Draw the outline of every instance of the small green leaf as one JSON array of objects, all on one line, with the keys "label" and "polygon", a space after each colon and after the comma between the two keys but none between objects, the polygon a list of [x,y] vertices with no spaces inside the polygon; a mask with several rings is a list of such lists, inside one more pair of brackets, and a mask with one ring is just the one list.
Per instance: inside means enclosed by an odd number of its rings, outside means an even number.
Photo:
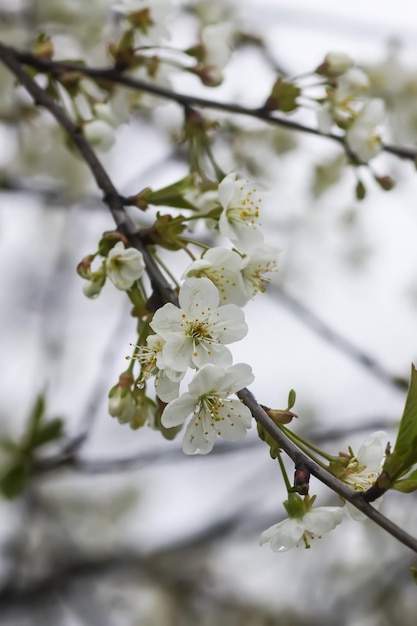
[{"label": "small green leaf", "polygon": [[401,420],[395,445],[391,454],[387,455],[383,470],[387,472],[392,480],[394,480],[406,474],[417,461],[417,369],[412,364],[411,378],[403,415]]},{"label": "small green leaf", "polygon": [[29,466],[28,462],[22,459],[17,459],[0,477],[0,492],[8,499],[14,499],[23,491],[30,477]]},{"label": "small green leaf", "polygon": [[415,567],[410,567],[410,571],[411,573],[415,584],[417,585],[417,568]]},{"label": "small green leaf", "polygon": [[397,480],[392,486],[392,488],[399,491],[403,493],[410,493],[417,490],[417,470],[415,470],[405,478],[401,480]]},{"label": "small green leaf", "polygon": [[36,436],[41,424],[44,417],[45,409],[45,394],[43,393],[38,395],[33,406],[28,422],[26,433],[24,437],[24,445],[25,449],[32,447],[32,441]]},{"label": "small green leaf", "polygon": [[294,389],[291,389],[288,396],[288,410],[289,410],[295,405],[296,399],[296,393]]},{"label": "small green leaf", "polygon": [[63,433],[63,423],[62,419],[58,418],[54,418],[47,423],[43,425],[37,432],[35,436],[32,440],[32,449],[40,447],[46,444],[61,438]]}]

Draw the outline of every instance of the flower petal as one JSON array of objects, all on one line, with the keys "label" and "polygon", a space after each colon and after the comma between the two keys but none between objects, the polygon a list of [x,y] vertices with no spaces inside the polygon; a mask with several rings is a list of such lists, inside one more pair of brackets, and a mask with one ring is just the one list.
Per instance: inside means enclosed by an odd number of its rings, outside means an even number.
[{"label": "flower petal", "polygon": [[318,507],[305,514],[303,521],[305,529],[315,535],[322,535],[329,532],[342,522],[345,511],[343,507]]},{"label": "flower petal", "polygon": [[269,528],[262,533],[260,537],[260,546],[269,541],[271,549],[276,552],[284,552],[296,546],[301,539],[304,533],[304,526],[301,519],[289,518]]}]

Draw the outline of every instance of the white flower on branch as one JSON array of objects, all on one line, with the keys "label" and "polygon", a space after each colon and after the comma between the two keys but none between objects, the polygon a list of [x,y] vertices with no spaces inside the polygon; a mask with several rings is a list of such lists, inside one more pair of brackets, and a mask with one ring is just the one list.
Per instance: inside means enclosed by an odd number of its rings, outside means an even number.
[{"label": "white flower on branch", "polygon": [[165,342],[162,351],[162,363],[164,368],[168,367],[178,371],[184,371],[189,367],[199,368],[208,363],[223,365],[231,365],[232,358],[230,352],[224,344],[232,343],[241,339],[247,334],[247,326],[244,319],[244,315],[240,308],[233,304],[219,306],[220,296],[218,291],[214,284],[206,278],[189,278],[183,284],[179,292],[179,307],[169,302],[156,311],[150,326]]},{"label": "white flower on branch", "polygon": [[242,256],[233,250],[221,247],[217,247],[209,249],[205,252],[201,259],[198,259],[191,264],[184,274],[184,277],[205,277],[212,281],[217,288],[219,292],[222,303],[232,303],[242,307],[246,303],[248,299],[246,295],[241,271],[243,262]]},{"label": "white flower on branch", "polygon": [[212,75],[218,76],[218,82],[222,81],[222,71],[230,59],[231,53],[231,49],[233,38],[233,28],[231,23],[224,22],[206,26],[202,31],[201,38],[204,53],[203,58],[203,63]]},{"label": "white flower on branch", "polygon": [[107,151],[112,147],[115,142],[116,137],[115,134],[115,130],[112,125],[102,119],[94,119],[83,124],[83,131],[84,135],[93,148],[103,152]]},{"label": "white flower on branch", "polygon": [[282,552],[287,551],[303,542],[306,548],[310,547],[310,540],[317,538],[321,538],[324,534],[331,532],[335,527],[341,523],[344,515],[344,507],[318,507],[306,513],[301,517],[290,517],[277,524],[273,525],[262,533],[260,539],[260,544],[269,543],[272,550],[276,552]]},{"label": "white flower on branch", "polygon": [[177,399],[169,403],[162,414],[162,424],[167,428],[181,425],[191,416],[184,435],[183,444],[183,451],[187,454],[206,454],[210,452],[218,436],[231,441],[238,440],[245,436],[247,430],[251,427],[252,417],[249,409],[236,398],[228,397],[252,383],[254,379],[250,366],[246,364],[237,364],[228,368],[224,368],[208,364],[201,368],[190,383],[188,392],[183,394]]},{"label": "white flower on branch", "polygon": [[384,121],[385,115],[385,107],[382,99],[376,98],[366,103],[359,112],[354,119],[346,134],[346,141],[351,149],[361,162],[367,162],[378,154],[382,149],[382,141],[377,127]]},{"label": "white flower on branch", "polygon": [[343,127],[355,117],[358,104],[357,98],[363,94],[369,87],[370,83],[367,74],[358,68],[354,67],[338,78],[336,88],[327,90],[327,99],[317,111],[317,118],[320,131],[324,133],[330,133],[333,123]]},{"label": "white flower on branch", "polygon": [[258,229],[258,221],[261,199],[257,195],[257,189],[248,181],[238,179],[236,173],[231,173],[225,177],[219,185],[218,190],[220,204],[223,208],[219,221],[219,229],[222,235],[229,238],[238,249],[246,252],[258,247],[263,244],[263,235]]},{"label": "white flower on branch", "polygon": [[119,290],[126,290],[131,288],[135,281],[139,279],[143,274],[145,267],[144,261],[142,253],[134,248],[125,248],[123,243],[120,240],[110,251],[106,260],[106,272],[108,277]]},{"label": "white flower on branch", "polygon": [[162,350],[165,342],[159,335],[148,335],[146,341],[147,345],[140,347],[139,353],[133,356],[141,363],[141,381],[143,382],[155,375],[155,389],[158,396],[163,402],[169,402],[178,397],[180,382],[184,376],[185,372],[172,369],[163,365]]},{"label": "white flower on branch", "polygon": [[[377,431],[368,436],[359,449],[356,456],[350,448],[348,453],[340,453],[337,461],[331,463],[332,473],[343,482],[352,488],[357,491],[365,491],[372,487],[382,470],[385,456],[385,451],[383,443],[387,438],[387,434],[382,431]],[[354,519],[360,521],[366,519],[365,515],[348,502],[346,502],[346,508],[350,516]],[[372,504],[377,508],[383,499],[381,497]]]},{"label": "white flower on branch", "polygon": [[263,246],[255,249],[243,259],[242,267],[241,271],[245,290],[248,300],[253,297],[259,292],[263,293],[265,290],[265,284],[270,281],[268,274],[278,271],[277,260],[278,251],[275,247],[265,244]]}]

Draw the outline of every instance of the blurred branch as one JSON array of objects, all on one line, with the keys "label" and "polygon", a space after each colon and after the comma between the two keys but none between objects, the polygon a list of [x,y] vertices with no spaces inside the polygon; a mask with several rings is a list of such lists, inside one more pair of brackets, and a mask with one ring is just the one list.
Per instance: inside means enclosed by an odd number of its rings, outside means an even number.
[{"label": "blurred branch", "polygon": [[402,377],[394,376],[387,370],[373,357],[351,342],[342,335],[331,328],[305,305],[296,298],[288,293],[282,286],[269,285],[268,289],[268,293],[272,295],[276,295],[280,302],[300,319],[303,323],[324,340],[329,343],[336,349],[342,352],[351,359],[364,367],[376,377],[385,383],[399,390],[403,391],[408,389],[408,380]]},{"label": "blurred branch", "polygon": [[[65,71],[77,72],[94,79],[100,79],[123,85],[132,89],[144,91],[178,103],[183,106],[196,106],[252,117],[291,130],[326,138],[340,144],[346,152],[351,152],[343,136],[332,133],[325,133],[320,130],[275,114],[262,107],[254,109],[235,104],[228,103],[180,93],[133,78],[125,75],[115,68],[95,68],[75,63],[70,63],[45,59],[40,58],[28,52],[23,52],[1,44],[0,49],[0,57],[6,65],[10,66],[11,59],[18,63],[26,64],[40,72],[48,73],[59,78],[59,74]],[[400,158],[410,160],[414,162],[417,157],[417,150],[408,147],[383,144],[383,150]]]}]

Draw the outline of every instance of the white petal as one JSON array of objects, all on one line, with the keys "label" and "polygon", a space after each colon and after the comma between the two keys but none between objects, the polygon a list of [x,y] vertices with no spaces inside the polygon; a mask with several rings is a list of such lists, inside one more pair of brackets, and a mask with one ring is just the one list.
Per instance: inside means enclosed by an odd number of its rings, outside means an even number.
[{"label": "white petal", "polygon": [[344,515],[344,507],[318,507],[305,514],[303,521],[306,530],[316,535],[322,535],[329,532],[334,529],[337,525],[341,523]]},{"label": "white petal", "polygon": [[254,380],[252,369],[249,365],[242,363],[238,363],[225,370],[222,378],[219,382],[219,391],[227,391],[227,395],[238,391],[251,384]]},{"label": "white petal", "polygon": [[248,328],[245,319],[244,313],[239,307],[234,304],[226,304],[226,305],[219,307],[210,319],[213,330],[217,339],[219,339],[221,343],[232,343],[241,339],[247,334]]},{"label": "white petal", "polygon": [[188,278],[183,284],[179,292],[179,303],[181,308],[194,320],[203,311],[207,311],[207,308],[217,309],[219,302],[219,294],[217,289],[213,283],[207,278]]},{"label": "white petal", "polygon": [[191,357],[192,361],[197,368],[200,368],[209,363],[220,366],[228,366],[232,364],[232,356],[228,348],[220,344],[211,343],[209,351],[207,351],[207,346],[200,344],[196,345]]},{"label": "white petal", "polygon": [[383,431],[378,431],[368,436],[359,449],[357,456],[358,461],[360,466],[365,465],[370,472],[380,472],[384,455],[384,449],[383,442],[387,440],[387,433]]},{"label": "white petal", "polygon": [[304,533],[304,527],[302,521],[294,518],[289,518],[273,526],[263,532],[260,537],[260,544],[262,545],[267,542],[270,542],[271,550],[278,552],[284,552],[296,546],[301,539]]},{"label": "white petal", "polygon": [[162,424],[167,428],[180,425],[185,421],[195,408],[196,404],[195,398],[188,393],[184,393],[178,398],[169,403],[165,408],[162,414],[161,419]]},{"label": "white petal", "polygon": [[182,311],[172,303],[168,303],[156,311],[150,324],[151,328],[165,339],[165,337],[174,332],[178,332],[181,328],[181,323],[183,323]]},{"label": "white petal", "polygon": [[206,425],[207,420],[199,416],[193,416],[186,429],[183,440],[183,450],[185,454],[206,454],[211,451],[217,438],[217,433],[210,425]]}]

